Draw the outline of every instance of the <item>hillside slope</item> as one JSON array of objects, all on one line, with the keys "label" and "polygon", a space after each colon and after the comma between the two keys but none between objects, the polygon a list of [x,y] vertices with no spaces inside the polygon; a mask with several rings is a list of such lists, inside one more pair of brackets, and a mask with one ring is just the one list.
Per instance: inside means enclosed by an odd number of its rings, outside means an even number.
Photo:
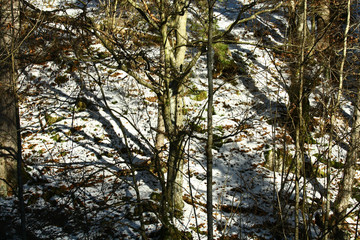
[{"label": "hillside slope", "polygon": [[[38,64],[29,64],[22,73],[19,84],[21,99],[20,109],[23,146],[23,160],[28,173],[25,193],[28,233],[39,239],[140,239],[140,214],[144,217],[145,231],[151,239],[156,239],[161,223],[158,218],[159,200],[161,186],[156,175],[151,169],[152,149],[156,135],[157,117],[157,102],[156,95],[122,71],[107,67],[103,64],[78,60],[75,47],[63,44],[53,58]],[[216,91],[214,99],[214,130],[215,136],[213,182],[214,221],[215,239],[275,239],[292,238],[294,231],[295,178],[291,163],[295,154],[294,140],[287,132],[285,120],[289,103],[287,91],[289,85],[288,66],[279,55],[265,46],[279,46],[284,42],[286,25],[283,14],[281,10],[258,17],[245,25],[237,26],[231,35],[243,44],[229,44],[229,56],[239,68],[232,74],[220,74],[214,81]],[[191,233],[193,239],[206,239],[207,222],[206,217],[206,166],[205,145],[207,86],[206,55],[199,60],[192,74],[186,102],[186,121],[193,131],[186,139],[186,154],[183,185],[185,206],[181,217],[175,220],[177,227],[182,231]],[[300,185],[306,184],[308,213],[306,217],[311,226],[311,238],[316,239],[322,235],[321,226],[316,225],[316,216],[321,214],[326,185],[325,164],[322,157],[328,146],[329,136],[323,133],[321,116],[317,116],[315,125],[311,133],[312,140],[305,145],[307,161],[316,173],[305,180],[300,179]],[[16,198],[0,199],[0,220],[7,225],[1,231],[6,239],[16,239],[17,223]],[[331,185],[332,199],[336,196],[339,173],[346,157],[346,136],[343,141],[334,140]],[[223,30],[234,18],[241,0],[220,2],[216,7],[217,25],[219,31]],[[99,42],[93,41],[89,48],[101,61],[112,63],[111,59]],[[337,118],[336,132],[345,136],[350,131],[349,122],[345,114]],[[324,86],[320,85],[310,99],[312,109],[316,109]],[[353,234],[357,225],[357,216],[351,213],[346,220]],[[350,116],[353,108],[350,99],[343,99],[341,109]],[[274,168],[269,162],[273,155],[283,164]],[[68,41],[67,35],[60,35],[64,38],[54,41],[53,46]],[[358,202],[353,198],[352,205],[358,207]],[[55,1],[47,7],[56,7]],[[142,214],[138,209],[140,205],[143,210]],[[45,6],[38,0],[38,6]],[[283,214],[280,220],[278,212]]]}]

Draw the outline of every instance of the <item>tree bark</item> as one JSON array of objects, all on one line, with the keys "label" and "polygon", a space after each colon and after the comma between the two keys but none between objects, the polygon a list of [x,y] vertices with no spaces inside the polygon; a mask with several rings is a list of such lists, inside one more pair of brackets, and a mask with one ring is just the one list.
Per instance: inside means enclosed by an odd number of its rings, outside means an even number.
[{"label": "tree bark", "polygon": [[23,195],[22,174],[21,140],[20,131],[20,121],[18,109],[18,101],[16,88],[17,72],[16,56],[18,51],[18,47],[20,28],[20,2],[17,0],[0,0],[0,97],[0,185],[0,197],[4,197],[15,194],[16,189],[18,194],[21,229],[20,233],[23,240],[26,240],[26,234],[25,211]]},{"label": "tree bark", "polygon": [[316,11],[316,17],[315,15],[316,21],[316,33],[315,35],[318,40],[317,44],[316,49],[320,51],[327,49],[329,46],[329,38],[326,33],[330,19],[330,2],[327,0],[323,0],[316,2],[315,13]]},{"label": "tree bark", "polygon": [[212,0],[208,0],[208,35],[207,58],[207,64],[208,72],[207,70],[208,78],[208,97],[207,126],[207,130],[208,136],[206,148],[207,162],[207,209],[208,231],[208,240],[213,240],[213,202],[212,200],[213,196],[212,185],[213,173],[212,175],[213,167],[213,157],[212,153],[213,141],[213,117],[212,119],[213,111],[213,66],[214,60],[213,39],[213,6],[215,2]]},{"label": "tree bark", "polygon": [[[301,16],[300,21],[297,27],[297,34],[301,41],[301,45],[299,53],[300,57],[297,68],[298,74],[295,76],[293,76],[295,83],[298,87],[296,94],[298,98],[296,110],[298,119],[294,121],[296,138],[296,165],[295,198],[295,239],[298,240],[300,232],[300,221],[299,217],[300,211],[300,191],[299,182],[302,165],[304,169],[305,165],[303,161],[303,136],[302,129],[304,128],[303,111],[303,100],[304,96],[303,92],[304,86],[304,64],[306,47],[307,33],[306,20],[307,22],[307,0],[302,0],[302,12]],[[304,194],[303,199],[306,199],[306,189],[304,189]]]},{"label": "tree bark", "polygon": [[[165,132],[169,140],[169,154],[167,164],[167,174],[166,189],[163,189],[168,206],[168,210],[171,219],[175,216],[177,212],[181,211],[184,205],[182,197],[183,168],[184,142],[185,135],[183,129],[184,87],[183,89],[184,79],[181,75],[186,51],[187,33],[186,29],[187,23],[187,8],[186,10],[187,1],[175,1],[176,13],[176,17],[172,20],[163,14],[161,18],[167,23],[161,26],[161,30],[164,64],[164,84],[165,90],[163,95],[159,100],[162,111],[162,117],[164,121]],[[175,43],[173,47],[170,40],[169,26],[175,26]]]},{"label": "tree bark", "polygon": [[[289,100],[290,134],[295,141],[297,137],[296,132],[296,126],[300,124],[300,118],[302,118],[303,123],[300,130],[300,138],[305,138],[306,126],[308,126],[310,119],[308,94],[305,94],[305,86],[308,85],[306,81],[310,81],[304,77],[305,69],[305,57],[302,61],[300,58],[302,58],[301,54],[303,46],[309,50],[308,41],[309,38],[308,33],[309,30],[306,23],[305,17],[307,18],[307,12],[304,12],[303,1],[299,1],[299,2],[291,0],[288,5],[289,39],[289,47],[295,54],[295,58],[297,60],[290,64],[291,78],[291,82],[288,90]],[[302,115],[300,116],[298,110],[301,103],[302,107]],[[300,68],[303,68],[302,72],[300,74]],[[303,81],[301,84],[300,77]],[[300,96],[300,92],[303,94]],[[305,139],[301,139],[302,142]]]},{"label": "tree bark", "polygon": [[18,147],[17,118],[16,86],[15,83],[16,77],[15,56],[15,41],[14,37],[16,25],[14,24],[18,17],[18,2],[4,0],[0,2],[0,25],[0,86],[0,92],[1,96],[0,101],[0,179],[0,196],[6,196],[13,195],[15,190],[17,189],[17,169]]},{"label": "tree bark", "polygon": [[[344,168],[343,178],[342,179],[339,186],[339,191],[334,204],[338,219],[342,219],[346,215],[346,211],[349,206],[349,201],[351,197],[352,193],[352,188],[354,183],[354,179],[356,171],[356,162],[359,156],[360,136],[360,82],[358,79],[357,86],[357,99],[354,105],[353,120],[353,124],[351,132],[351,137],[349,145],[349,151],[348,151]],[[345,36],[343,44],[343,53],[342,60],[340,64],[339,77],[339,90],[336,103],[339,105],[342,92],[342,87],[344,76],[344,65],[346,60],[347,52],[347,37],[349,30],[350,25],[351,9],[351,0],[347,0],[347,21],[345,30],[344,34]]]}]

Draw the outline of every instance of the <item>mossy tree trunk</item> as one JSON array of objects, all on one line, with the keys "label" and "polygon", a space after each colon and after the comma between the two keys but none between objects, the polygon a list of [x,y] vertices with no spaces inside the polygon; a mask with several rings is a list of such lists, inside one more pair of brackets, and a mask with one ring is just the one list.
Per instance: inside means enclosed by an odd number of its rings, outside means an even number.
[{"label": "mossy tree trunk", "polygon": [[356,104],[354,107],[353,120],[353,124],[351,133],[351,137],[349,146],[349,150],[346,157],[346,160],[342,179],[339,185],[338,195],[336,197],[335,203],[334,203],[336,219],[339,221],[340,226],[343,219],[347,212],[348,207],[350,207],[350,200],[352,195],[355,178],[356,171],[357,161],[360,155],[360,93],[360,84],[358,79],[358,88]]},{"label": "mossy tree trunk", "polygon": [[[164,206],[166,206],[171,219],[175,216],[177,212],[181,211],[184,205],[182,197],[183,166],[184,144],[185,136],[183,126],[184,90],[184,83],[185,79],[181,76],[181,72],[184,62],[186,50],[187,34],[186,28],[187,24],[187,1],[175,1],[176,15],[173,19],[169,21],[165,13],[160,17],[166,23],[161,28],[162,47],[164,50],[164,76],[163,80],[164,84],[164,92],[159,98],[160,105],[162,109],[162,117],[164,121],[165,131],[169,141],[169,153],[167,161],[167,170],[166,185],[163,194],[166,198],[166,202]],[[172,30],[175,30],[174,39],[175,37],[175,45],[171,46],[169,37]]]}]

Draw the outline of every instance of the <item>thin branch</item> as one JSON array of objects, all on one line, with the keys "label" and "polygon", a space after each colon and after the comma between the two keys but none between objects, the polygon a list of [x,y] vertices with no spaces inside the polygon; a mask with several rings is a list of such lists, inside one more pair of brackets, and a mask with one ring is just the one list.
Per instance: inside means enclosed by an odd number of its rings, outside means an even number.
[{"label": "thin branch", "polygon": [[256,5],[256,2],[252,2],[252,3],[245,5],[240,11],[236,19],[232,24],[228,26],[224,32],[221,33],[223,34],[214,37],[214,40],[222,39],[223,38],[232,31],[235,26],[241,23],[243,23],[254,19],[259,15],[265,13],[271,12],[276,10],[282,6],[283,4],[283,2],[278,3],[275,7],[269,9],[265,9],[257,12],[251,16],[250,17],[241,19],[242,14]]},{"label": "thin branch", "polygon": [[[147,11],[145,13],[143,10],[139,5],[132,0],[127,0],[140,14],[148,23],[152,25],[155,29],[160,30],[160,28],[157,21],[159,21],[158,19],[153,16],[147,7],[147,4],[145,7]],[[141,1],[145,2],[143,0]]]},{"label": "thin branch", "polygon": [[99,33],[101,31],[94,27],[90,27],[88,30],[94,34],[102,43],[104,47],[108,50],[118,64],[118,69],[119,69],[125,72],[130,76],[134,78],[138,83],[148,88],[158,94],[160,93],[158,89],[155,86],[148,82],[144,79],[138,74],[134,71],[129,69],[129,67],[123,62],[127,60],[119,60],[118,56],[114,50],[106,41],[109,38],[105,39],[102,34],[101,36]]}]

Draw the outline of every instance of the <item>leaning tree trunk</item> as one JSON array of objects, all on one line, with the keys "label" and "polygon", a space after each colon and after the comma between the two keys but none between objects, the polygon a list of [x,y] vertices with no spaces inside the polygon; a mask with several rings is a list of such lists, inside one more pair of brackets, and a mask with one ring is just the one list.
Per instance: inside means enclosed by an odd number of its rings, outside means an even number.
[{"label": "leaning tree trunk", "polygon": [[351,197],[355,180],[357,161],[360,155],[360,91],[360,80],[358,80],[357,85],[357,97],[355,105],[354,103],[353,121],[351,133],[351,137],[349,145],[349,149],[346,158],[342,180],[340,181],[338,193],[335,200],[334,205],[334,210],[336,218],[335,217],[334,221],[337,225],[335,227],[335,231],[336,239],[342,240],[343,239],[347,239],[346,234],[341,227],[347,212],[348,207],[351,207],[350,202]]},{"label": "leaning tree trunk", "polygon": [[16,81],[15,60],[14,56],[15,54],[15,30],[18,26],[14,24],[18,17],[17,11],[18,1],[1,0],[0,3],[0,96],[1,94],[0,101],[0,196],[8,196],[14,194],[17,187],[17,167],[18,145],[17,120],[16,94],[15,79]]},{"label": "leaning tree trunk", "polygon": [[343,220],[343,218],[346,214],[346,211],[349,206],[350,202],[349,201],[351,197],[352,193],[352,189],[354,182],[356,171],[356,167],[357,163],[356,162],[359,156],[360,140],[360,86],[358,86],[357,99],[355,106],[354,105],[353,122],[349,150],[346,159],[346,164],[345,162],[343,177],[339,185],[339,191],[334,204],[337,220]]},{"label": "leaning tree trunk", "polygon": [[[339,187],[339,191],[334,204],[337,215],[337,220],[339,221],[344,219],[342,218],[346,215],[346,211],[349,206],[349,201],[351,197],[352,193],[352,189],[354,182],[356,170],[356,163],[359,156],[360,138],[360,82],[358,79],[357,86],[357,99],[354,105],[353,120],[353,127],[352,125],[350,144],[345,163],[343,177],[340,183]],[[351,9],[351,0],[348,0],[347,5],[347,21],[345,31],[344,33],[343,52],[342,60],[340,64],[339,79],[339,91],[336,102],[339,106],[343,81],[344,77],[344,65],[346,60],[347,54],[347,37],[349,30],[350,25]]]}]

